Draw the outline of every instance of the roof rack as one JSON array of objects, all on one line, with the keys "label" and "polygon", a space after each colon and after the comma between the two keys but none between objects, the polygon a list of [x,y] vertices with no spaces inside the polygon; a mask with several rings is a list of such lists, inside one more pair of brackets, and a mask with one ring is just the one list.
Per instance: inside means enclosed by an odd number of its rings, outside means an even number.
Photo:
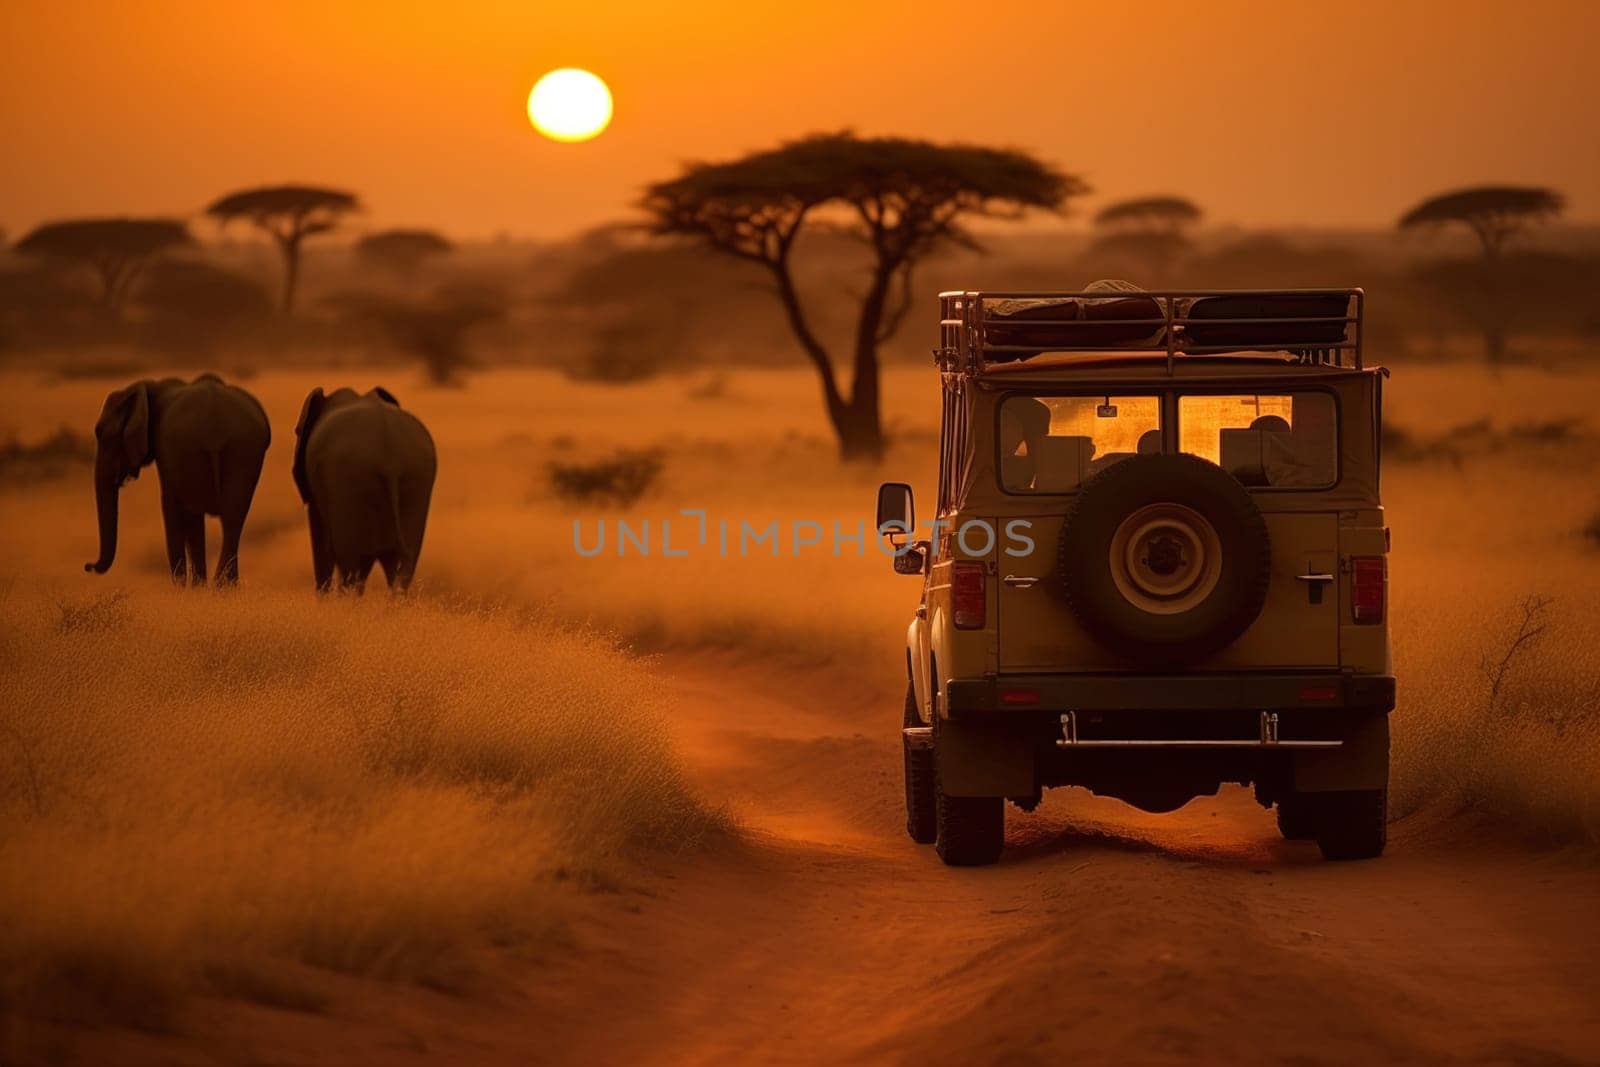
[{"label": "roof rack", "polygon": [[981,376],[990,365],[1027,360],[1042,353],[1094,353],[1111,357],[1135,353],[1164,353],[1168,374],[1174,373],[1179,357],[1250,352],[1283,352],[1306,364],[1363,369],[1362,337],[1363,289],[1141,290],[1121,282],[1078,291],[948,291],[940,293],[941,341],[934,358],[944,372]]}]

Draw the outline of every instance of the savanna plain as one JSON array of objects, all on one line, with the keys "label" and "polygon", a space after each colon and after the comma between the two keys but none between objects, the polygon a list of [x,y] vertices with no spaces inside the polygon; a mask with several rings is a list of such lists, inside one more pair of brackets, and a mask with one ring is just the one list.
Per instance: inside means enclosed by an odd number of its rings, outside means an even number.
[{"label": "savanna plain", "polygon": [[[1157,817],[1068,789],[1011,823],[1006,857],[993,869],[949,870],[905,838],[899,772],[904,628],[918,591],[856,534],[881,479],[909,478],[926,506],[937,457],[938,380],[931,367],[897,366],[884,375],[890,454],[877,466],[838,461],[807,371],[741,370],[620,385],[578,383],[546,370],[497,368],[444,388],[394,368],[279,369],[242,380],[270,412],[275,437],[242,544],[240,588],[175,590],[167,579],[153,471],[123,491],[121,555],[106,577],[82,573],[96,546],[91,485],[83,435],[116,380],[6,369],[0,509],[0,1059],[18,1062],[450,1062],[995,1061],[1593,1062],[1600,1058],[1600,863],[1600,374],[1583,365],[1400,365],[1387,389],[1384,494],[1393,535],[1391,604],[1400,700],[1395,715],[1390,853],[1368,864],[1324,864],[1312,844],[1287,842],[1242,789]],[[310,387],[382,384],[429,424],[441,454],[432,514],[413,595],[315,596],[303,510],[288,476],[296,411]],[[717,524],[776,522],[782,543],[719,553]],[[617,519],[652,528],[651,553],[617,552]],[[793,548],[794,522],[817,523],[820,544]]]}]

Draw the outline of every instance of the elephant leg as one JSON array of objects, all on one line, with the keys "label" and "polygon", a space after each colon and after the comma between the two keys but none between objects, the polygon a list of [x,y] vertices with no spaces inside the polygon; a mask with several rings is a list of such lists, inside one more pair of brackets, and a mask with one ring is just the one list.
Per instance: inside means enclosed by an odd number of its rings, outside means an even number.
[{"label": "elephant leg", "polygon": [[398,556],[395,579],[400,592],[408,591],[417,569],[425,532],[429,501],[425,498],[419,503],[413,502],[405,511],[402,527],[406,530],[405,549]]},{"label": "elephant leg", "polygon": [[388,552],[378,556],[377,561],[383,571],[386,582],[392,592],[402,591],[397,584],[397,579],[400,561],[399,555],[394,552]]},{"label": "elephant leg", "polygon": [[191,513],[184,517],[184,540],[187,551],[192,585],[199,586],[206,584],[207,578],[205,518],[203,514]]},{"label": "elephant leg", "polygon": [[331,589],[335,566],[326,531],[319,510],[313,504],[308,511],[308,522],[310,533],[315,584],[318,593],[326,593]]},{"label": "elephant leg", "polygon": [[238,562],[238,550],[244,516],[230,515],[223,517],[221,525],[222,531],[216,579],[219,584],[234,585],[239,581]]},{"label": "elephant leg", "polygon": [[162,509],[169,571],[172,581],[178,585],[185,585],[188,577],[185,553],[186,516],[181,508],[171,499],[163,494]]},{"label": "elephant leg", "polygon": [[397,559],[394,569],[394,573],[391,583],[399,593],[404,593],[408,592],[416,570],[416,561],[414,557],[402,553]]},{"label": "elephant leg", "polygon": [[261,474],[265,454],[250,462],[245,462],[242,466],[235,464],[224,493],[224,500],[220,502],[222,538],[216,578],[220,583],[237,584],[239,579],[238,554],[240,539]]},{"label": "elephant leg", "polygon": [[358,566],[347,569],[341,566],[339,571],[341,591],[351,593],[358,596],[364,592],[365,571],[371,568],[362,568]]}]

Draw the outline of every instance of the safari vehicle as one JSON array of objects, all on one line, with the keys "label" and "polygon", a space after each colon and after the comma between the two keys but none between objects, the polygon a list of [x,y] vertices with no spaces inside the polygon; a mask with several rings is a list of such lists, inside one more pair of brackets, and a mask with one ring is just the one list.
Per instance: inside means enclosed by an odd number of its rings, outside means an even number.
[{"label": "safari vehicle", "polygon": [[907,633],[908,686],[903,733],[908,832],[953,865],[991,864],[1002,852],[1006,801],[1031,812],[1048,786],[1078,785],[1153,812],[1171,811],[1230,782],[1250,785],[1288,839],[1314,839],[1327,859],[1374,858],[1385,846],[1390,714],[1395,698],[1387,623],[1387,530],[1378,490],[1383,370],[1362,362],[1362,290],[1142,291],[1123,283],[1100,283],[1085,292],[948,292],[941,294],[942,427],[935,520],[917,526],[910,486],[891,482],[879,488],[878,524],[894,544],[896,571],[923,576],[923,594]]}]

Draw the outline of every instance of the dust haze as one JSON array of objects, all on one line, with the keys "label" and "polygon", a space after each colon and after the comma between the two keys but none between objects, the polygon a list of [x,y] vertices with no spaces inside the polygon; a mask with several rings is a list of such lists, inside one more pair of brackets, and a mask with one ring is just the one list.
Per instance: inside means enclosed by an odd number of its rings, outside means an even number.
[{"label": "dust haze", "polygon": [[[1600,848],[1600,324],[1593,152],[1552,163],[1545,120],[1498,143],[1499,166],[1379,168],[1356,208],[1321,184],[1250,219],[1243,178],[1150,169],[1098,121],[1087,161],[1066,137],[968,121],[949,138],[907,88],[867,115],[823,92],[816,114],[739,117],[740,140],[658,145],[628,124],[649,77],[685,94],[699,81],[630,43],[619,54],[617,129],[563,159],[605,193],[573,193],[578,230],[461,185],[428,197],[383,172],[384,134],[317,173],[276,123],[231,166],[119,184],[31,122],[17,142],[76,189],[34,181],[0,224],[0,1059],[13,1063],[454,1062],[1590,1062],[1600,1049],[1596,848]],[[1073,289],[1105,277],[1160,288],[1364,287],[1367,361],[1391,369],[1383,400],[1382,468],[1395,678],[1387,855],[1357,864],[1324,863],[1235,786],[1161,816],[1065,787],[1009,824],[1001,863],[948,869],[906,838],[899,735],[915,581],[893,573],[869,526],[877,485],[902,478],[932,502],[940,450],[939,291]],[[102,409],[130,385],[214,374],[258,400],[272,433],[230,573],[223,521],[204,517],[205,583],[175,584],[174,560],[192,560],[153,466],[107,472]],[[438,463],[420,522],[337,563],[317,556],[320,492],[299,476],[308,407],[346,387],[425,426]],[[1594,141],[1563,45],[1551,43],[1547,83],[1518,58],[1513,79]],[[464,63],[492,18],[475,10],[437,44],[440,64]],[[1474,49],[1511,15],[1498,5],[1473,5],[1456,33]],[[105,544],[96,487],[110,480],[116,500],[114,563],[86,574]],[[780,174],[741,189],[761,210],[726,228],[721,183]],[[504,183],[537,200],[542,173],[525,155]],[[1476,90],[1443,90],[1429,108],[1469,117]],[[385,32],[420,48],[429,27],[400,18]],[[178,91],[153,68],[142,76],[163,109]],[[484,132],[479,166],[519,158]],[[855,168],[843,192],[816,176],[833,165]],[[780,536],[739,552],[740,525]],[[730,11],[729,40],[766,38]],[[551,195],[580,181],[551,166]],[[377,58],[361,85],[394,76]],[[50,41],[80,32],[48,18]]]}]

